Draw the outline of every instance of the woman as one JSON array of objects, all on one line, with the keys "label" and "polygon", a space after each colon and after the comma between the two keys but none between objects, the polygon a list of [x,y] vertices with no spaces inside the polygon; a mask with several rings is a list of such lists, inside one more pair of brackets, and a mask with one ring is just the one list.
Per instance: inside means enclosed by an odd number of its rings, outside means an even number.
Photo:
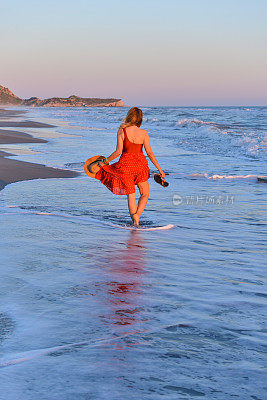
[{"label": "woman", "polygon": [[[125,119],[119,128],[117,135],[117,146],[115,151],[108,157],[104,159],[104,162],[98,162],[99,169],[94,178],[99,180],[110,190],[115,194],[120,195],[127,195],[129,211],[130,215],[135,226],[139,226],[139,219],[146,206],[149,196],[149,187],[148,180],[150,173],[147,160],[142,150],[143,146],[149,158],[158,170],[162,178],[166,176],[161,168],[150,146],[148,132],[140,127],[142,123],[143,115],[141,109],[134,107],[129,110]],[[136,200],[135,185],[137,185],[140,193],[140,196],[137,207]],[[110,165],[106,165],[111,161],[117,158],[121,154],[119,161]]]}]

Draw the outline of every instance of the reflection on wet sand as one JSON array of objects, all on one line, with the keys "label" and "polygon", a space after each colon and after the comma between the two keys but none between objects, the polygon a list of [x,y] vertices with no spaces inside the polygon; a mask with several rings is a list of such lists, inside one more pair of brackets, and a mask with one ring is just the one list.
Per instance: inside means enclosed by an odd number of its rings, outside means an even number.
[{"label": "reflection on wet sand", "polygon": [[103,322],[112,326],[114,331],[120,331],[120,334],[126,332],[121,332],[119,326],[132,325],[136,325],[139,321],[139,314],[142,309],[142,294],[144,290],[142,276],[145,272],[145,262],[144,258],[145,252],[144,241],[139,231],[130,231],[129,237],[125,245],[124,249],[120,250],[111,251],[106,261],[106,267],[108,267],[107,279],[102,288],[105,292],[107,312],[101,315]]},{"label": "reflection on wet sand", "polygon": [[146,251],[145,242],[141,232],[133,230],[129,232],[129,235],[125,243],[121,243],[115,249],[108,246],[102,249],[101,254],[95,262],[100,266],[103,274],[103,280],[95,285],[97,290],[95,294],[100,302],[100,313],[99,317],[112,334],[120,336],[129,333],[130,335],[144,330],[140,324],[147,319],[141,316],[144,305],[144,299],[143,294],[146,286],[143,282],[143,275],[146,273],[145,268],[146,267],[145,256]]}]

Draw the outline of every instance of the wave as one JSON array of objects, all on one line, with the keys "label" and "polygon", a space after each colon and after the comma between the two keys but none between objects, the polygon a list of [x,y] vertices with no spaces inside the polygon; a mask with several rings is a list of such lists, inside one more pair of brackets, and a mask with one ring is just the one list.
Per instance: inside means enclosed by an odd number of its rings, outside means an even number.
[{"label": "wave", "polygon": [[191,126],[189,125],[195,126],[195,125],[199,126],[203,125],[212,124],[212,122],[205,122],[196,118],[186,118],[179,120],[177,123],[177,125],[186,126]]},{"label": "wave", "polygon": [[[209,121],[205,121],[195,118],[185,118],[176,122],[176,126],[185,127],[190,127],[195,128],[197,127],[208,126],[215,129],[220,130],[224,130],[234,128],[230,125],[224,124],[220,124],[215,122]],[[226,133],[228,132],[224,132],[222,133]]]},{"label": "wave", "polygon": [[217,155],[234,156],[238,155],[247,156],[254,159],[260,157],[265,159],[267,147],[267,137],[263,130],[259,130],[254,126],[255,130],[249,126],[241,123],[223,124],[210,121],[206,121],[196,118],[185,118],[176,122],[176,126],[179,131],[179,135],[177,138],[176,144],[188,150],[198,151],[202,151]]},{"label": "wave", "polygon": [[213,180],[230,179],[228,180],[237,179],[245,179],[252,178],[257,180],[258,176],[259,175],[254,175],[250,174],[246,175],[225,175],[215,174],[210,176],[206,173],[195,173],[187,175],[192,178],[204,178],[208,179]]},{"label": "wave", "polygon": [[[167,230],[177,227],[182,228],[189,228],[185,226],[169,224],[165,225],[159,225],[154,222],[141,221],[139,228],[133,227],[132,222],[127,219],[120,219],[111,217],[107,217],[102,215],[102,218],[93,214],[95,213],[89,213],[78,215],[72,213],[68,213],[59,211],[45,211],[46,207],[39,206],[35,206],[23,207],[15,205],[8,205],[0,208],[0,216],[5,215],[11,215],[26,214],[42,216],[54,217],[66,219],[74,219],[77,223],[96,224],[100,224],[104,226],[108,226],[112,228],[118,228],[122,229],[131,230],[136,229],[144,231]],[[12,207],[12,211],[8,210]]]},{"label": "wave", "polygon": [[[263,135],[266,127],[264,109],[250,106],[242,107],[144,107],[143,127],[148,130],[152,138],[171,142],[175,147],[194,152],[227,157],[237,157],[248,158],[252,160],[265,160],[267,145]],[[90,131],[97,128],[97,132],[114,133],[125,115],[126,110],[122,108],[109,110],[105,109],[69,110],[63,110],[60,118],[69,124],[68,129],[73,129],[74,132],[84,135],[88,141],[91,140]],[[77,163],[69,166],[80,171],[83,165]],[[58,118],[55,110],[49,110],[45,113],[52,113],[52,116]],[[88,138],[85,131],[88,130]]]}]

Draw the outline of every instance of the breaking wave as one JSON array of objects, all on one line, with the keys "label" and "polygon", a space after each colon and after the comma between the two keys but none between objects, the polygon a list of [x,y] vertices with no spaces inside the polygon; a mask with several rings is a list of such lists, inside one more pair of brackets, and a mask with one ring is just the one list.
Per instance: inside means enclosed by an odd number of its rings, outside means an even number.
[{"label": "breaking wave", "polygon": [[266,158],[267,142],[267,136],[263,130],[246,128],[245,129],[241,123],[223,124],[209,121],[204,121],[197,118],[185,118],[178,121],[176,125],[179,129],[179,133],[177,136],[176,144],[188,150],[204,152],[216,155],[235,156],[247,156],[250,158]]},{"label": "breaking wave", "polygon": [[258,176],[256,175],[251,174],[245,175],[226,175],[214,174],[209,176],[207,173],[194,173],[187,176],[194,178],[205,178],[211,180],[223,180],[223,179],[227,180],[242,179],[248,179],[252,178],[253,180],[257,180]]}]

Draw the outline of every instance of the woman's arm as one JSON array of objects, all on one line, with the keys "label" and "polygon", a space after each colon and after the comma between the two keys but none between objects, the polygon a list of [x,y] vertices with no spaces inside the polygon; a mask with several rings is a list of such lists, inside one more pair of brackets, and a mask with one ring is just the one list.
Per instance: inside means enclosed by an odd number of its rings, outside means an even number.
[{"label": "woman's arm", "polygon": [[[110,156],[106,158],[106,162],[108,163],[119,156],[122,152],[123,148],[123,141],[122,134],[123,132],[121,128],[118,130],[117,137],[117,144],[116,149]],[[103,164],[105,163],[99,163],[100,166],[102,166],[101,164],[105,165]]]},{"label": "woman's arm", "polygon": [[144,144],[145,150],[148,156],[151,161],[155,166],[158,170],[163,179],[164,177],[165,179],[165,174],[161,168],[151,148],[149,140],[149,136],[147,132],[145,134]]}]

